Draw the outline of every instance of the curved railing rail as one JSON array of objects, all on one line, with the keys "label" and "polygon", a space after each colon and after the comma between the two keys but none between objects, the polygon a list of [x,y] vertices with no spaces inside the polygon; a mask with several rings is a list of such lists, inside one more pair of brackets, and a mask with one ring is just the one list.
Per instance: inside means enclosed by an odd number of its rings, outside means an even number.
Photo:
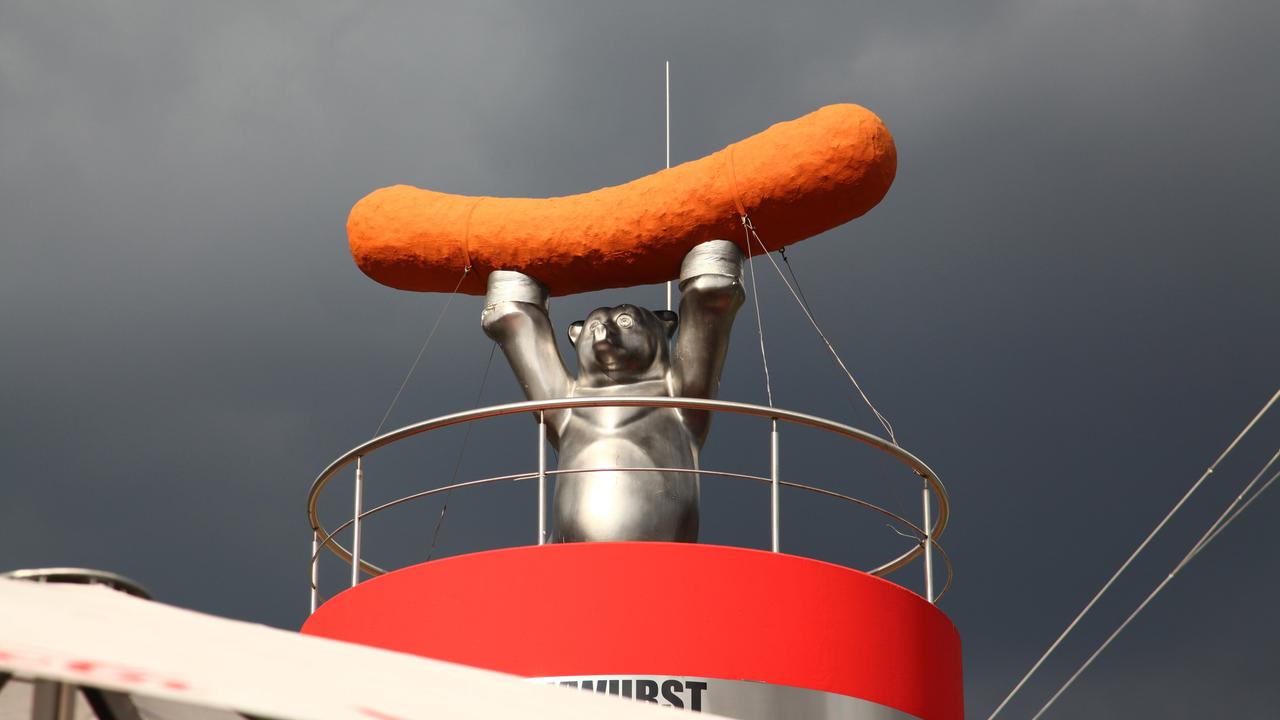
[{"label": "curved railing rail", "polygon": [[38,582],[95,585],[103,585],[149,601],[153,598],[148,590],[131,579],[116,573],[88,568],[66,567],[47,567],[44,568],[21,569],[0,573],[0,578],[5,578]]},{"label": "curved railing rail", "polygon": [[[882,577],[923,556],[925,568],[925,598],[935,603],[950,587],[953,571],[948,555],[937,542],[947,525],[951,511],[947,491],[935,473],[921,460],[895,443],[850,426],[803,413],[738,402],[689,398],[619,396],[574,398],[519,402],[454,413],[396,429],[358,445],[332,462],[315,480],[308,495],[308,514],[312,530],[311,583],[311,609],[318,607],[318,560],[321,549],[327,549],[351,566],[351,585],[359,583],[361,573],[375,577],[388,571],[361,558],[361,526],[364,520],[394,506],[457,489],[502,482],[538,479],[538,544],[546,542],[546,478],[571,474],[636,470],[683,473],[761,482],[771,485],[770,525],[773,551],[779,551],[779,489],[784,486],[838,499],[876,512],[906,527],[917,540],[917,546],[866,572]],[[546,468],[546,411],[598,407],[646,407],[725,412],[770,420],[770,477],[697,468],[607,468],[552,470]],[[455,483],[404,496],[367,510],[363,508],[364,458],[386,446],[423,433],[473,421],[532,412],[538,420],[538,470]],[[922,523],[918,524],[875,504],[838,492],[781,479],[779,472],[779,422],[822,430],[868,445],[897,459],[921,478]],[[318,509],[321,494],[338,472],[355,464],[355,485],[352,517],[330,531],[320,521]],[[941,591],[935,595],[933,588],[932,550],[938,549],[946,567],[946,580]],[[349,528],[353,531],[350,550],[337,541],[335,535]],[[931,509],[934,499],[937,504],[936,520]]]}]

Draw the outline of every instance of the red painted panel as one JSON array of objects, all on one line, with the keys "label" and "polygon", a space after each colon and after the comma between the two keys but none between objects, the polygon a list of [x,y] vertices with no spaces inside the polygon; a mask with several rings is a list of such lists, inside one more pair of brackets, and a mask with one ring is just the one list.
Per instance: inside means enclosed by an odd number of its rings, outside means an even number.
[{"label": "red painted panel", "polygon": [[347,590],[323,605],[304,625],[303,632],[527,676],[646,674],[742,679],[834,692],[877,702],[928,720],[959,720],[963,715],[960,642],[955,628],[943,613],[910,591],[865,573],[808,558],[714,545],[662,543],[576,543],[504,549],[443,559],[395,571]]}]

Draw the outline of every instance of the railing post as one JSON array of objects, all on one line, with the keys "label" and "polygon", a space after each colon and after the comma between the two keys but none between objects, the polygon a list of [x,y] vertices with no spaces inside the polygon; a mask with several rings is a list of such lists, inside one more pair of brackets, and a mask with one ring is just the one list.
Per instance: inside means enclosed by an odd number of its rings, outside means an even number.
[{"label": "railing post", "polygon": [[780,500],[779,449],[778,422],[775,417],[771,422],[771,546],[773,552],[780,552],[779,516]]},{"label": "railing post", "polygon": [[40,720],[71,720],[76,714],[76,687],[68,683],[48,680],[37,680],[33,683],[32,692],[32,711],[30,717]]},{"label": "railing post", "polygon": [[318,604],[318,565],[319,543],[319,533],[313,529],[311,545],[310,576],[310,612],[313,613],[317,610]]},{"label": "railing post", "polygon": [[934,594],[932,560],[932,530],[931,523],[930,490],[927,479],[923,479],[922,495],[923,521],[921,526],[924,531],[923,545],[924,551],[925,587],[927,601],[933,603],[935,598]]},{"label": "railing post", "polygon": [[359,582],[360,576],[361,541],[361,518],[364,474],[363,476],[362,456],[357,456],[356,461],[356,470],[354,495],[352,556],[351,573],[351,586],[355,587]]},{"label": "railing post", "polygon": [[545,411],[540,411],[538,429],[538,546],[546,543],[547,536],[546,529],[546,424]]}]

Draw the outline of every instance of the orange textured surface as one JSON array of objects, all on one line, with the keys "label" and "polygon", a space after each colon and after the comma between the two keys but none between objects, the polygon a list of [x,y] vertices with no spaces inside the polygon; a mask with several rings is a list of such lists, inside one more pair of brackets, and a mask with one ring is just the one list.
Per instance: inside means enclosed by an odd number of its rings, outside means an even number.
[{"label": "orange textured surface", "polygon": [[709,239],[729,239],[746,249],[739,211],[745,209],[771,251],[807,238],[865,214],[886,195],[896,172],[896,152],[892,137],[878,117],[860,105],[830,105],[795,120],[780,123],[711,155],[620,185],[571,196],[539,199],[461,196],[401,185],[376,190],[355,204],[347,222],[350,250],[361,271],[379,283],[402,290],[450,292],[469,261],[472,269],[459,291],[482,296],[491,270],[518,270],[539,279],[556,295],[661,282],[676,278],[685,252]]}]

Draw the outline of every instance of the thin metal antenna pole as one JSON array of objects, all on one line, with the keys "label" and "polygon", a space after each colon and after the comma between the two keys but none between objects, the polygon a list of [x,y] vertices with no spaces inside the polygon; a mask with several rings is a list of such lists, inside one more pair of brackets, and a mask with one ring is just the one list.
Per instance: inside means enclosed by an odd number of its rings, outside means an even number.
[{"label": "thin metal antenna pole", "polygon": [[[670,62],[666,60],[665,65],[665,167],[670,169]],[[668,311],[672,310],[672,304],[673,296],[672,283],[669,279],[666,283],[666,308]]]},{"label": "thin metal antenna pole", "polygon": [[779,441],[777,418],[771,420],[771,546],[773,552],[780,552],[780,532],[779,527],[780,505],[780,482]]},{"label": "thin metal antenna pole", "polygon": [[364,475],[362,464],[363,457],[357,457],[354,494],[352,560],[351,586],[355,587],[359,582],[360,576],[360,570],[362,523],[361,519]]},{"label": "thin metal antenna pole", "polygon": [[547,536],[546,529],[546,433],[545,412],[539,412],[538,439],[538,545],[545,545]]},{"label": "thin metal antenna pole", "polygon": [[665,63],[665,129],[666,145],[665,164],[668,169],[670,166],[670,64],[667,60]]},{"label": "thin metal antenna pole", "polygon": [[313,613],[317,610],[318,604],[318,562],[319,540],[319,533],[313,530],[311,546],[310,579],[310,612]]},{"label": "thin metal antenna pole", "polygon": [[928,482],[924,481],[922,488],[922,501],[923,517],[921,526],[924,530],[924,565],[926,598],[928,602],[933,603],[935,599],[933,581],[932,552],[932,532],[931,521],[930,492]]}]

